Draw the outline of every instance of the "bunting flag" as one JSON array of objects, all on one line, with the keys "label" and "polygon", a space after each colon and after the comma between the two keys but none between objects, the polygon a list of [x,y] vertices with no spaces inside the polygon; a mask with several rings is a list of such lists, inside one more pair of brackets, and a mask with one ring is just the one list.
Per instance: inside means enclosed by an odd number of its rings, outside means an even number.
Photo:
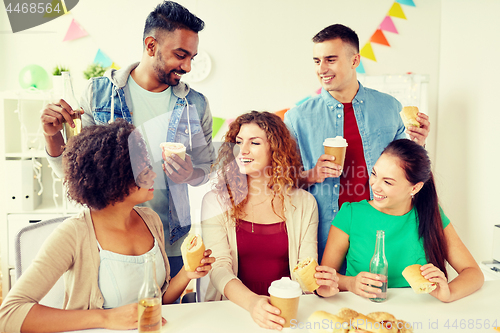
[{"label": "bunting flag", "polygon": [[380,30],[386,31],[398,34],[398,32],[390,16],[386,16],[382,22],[379,27]]},{"label": "bunting flag", "polygon": [[374,53],[370,42],[367,42],[363,48],[361,49],[360,54],[361,56],[374,61],[377,61]]},{"label": "bunting flag", "polygon": [[226,121],[224,118],[216,117],[212,117],[213,121],[212,128],[212,138],[214,138],[221,128],[225,122]]},{"label": "bunting flag", "polygon": [[101,50],[99,48],[93,62],[100,65],[105,68],[109,67],[113,65],[113,61],[103,52]]},{"label": "bunting flag", "polygon": [[370,39],[370,43],[371,42],[383,45],[390,46],[390,45],[382,31],[383,30],[377,29]]},{"label": "bunting flag", "polygon": [[360,59],[360,63],[356,69],[356,72],[360,74],[364,74],[366,73],[362,62]]},{"label": "bunting flag", "polygon": [[66,35],[63,40],[64,41],[69,41],[77,39],[88,35],[88,33],[73,19],[67,31]]},{"label": "bunting flag", "polygon": [[387,15],[390,16],[399,18],[404,19],[406,19],[406,17],[404,13],[400,4],[396,2],[392,5],[392,6]]},{"label": "bunting flag", "polygon": [[317,95],[321,94],[321,92],[322,88],[320,87],[316,92]]},{"label": "bunting flag", "polygon": [[303,103],[310,98],[312,97],[310,96],[308,96],[304,98],[296,103],[297,106]]},{"label": "bunting flag", "polygon": [[416,7],[413,1],[414,0],[396,0],[396,2],[398,2],[400,4]]},{"label": "bunting flag", "polygon": [[110,67],[114,69],[118,70],[122,67],[118,66],[114,61]]},{"label": "bunting flag", "polygon": [[274,112],[277,115],[283,120],[284,120],[284,117],[285,113],[290,109],[288,108]]}]

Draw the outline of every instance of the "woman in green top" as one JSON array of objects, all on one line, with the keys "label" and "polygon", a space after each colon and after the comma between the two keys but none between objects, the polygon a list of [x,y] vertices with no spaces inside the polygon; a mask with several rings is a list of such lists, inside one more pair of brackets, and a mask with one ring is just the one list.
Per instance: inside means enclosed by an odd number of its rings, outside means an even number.
[{"label": "woman in green top", "polygon": [[[369,273],[369,265],[375,246],[376,230],[385,230],[385,252],[389,266],[388,287],[408,287],[408,284],[401,274],[406,265],[421,264],[421,272],[423,276],[439,286],[430,294],[444,302],[450,302],[466,296],[476,291],[482,286],[484,279],[481,270],[468,250],[460,239],[449,220],[440,209],[428,155],[424,148],[408,139],[394,140],[388,145],[374,166],[370,178],[370,183],[373,193],[373,200],[344,204],[332,224],[321,265],[329,266],[339,270],[344,260],[347,260],[346,275],[339,275],[339,289],[350,291],[363,297],[375,298],[381,289],[371,286],[382,286],[376,275]],[[458,272],[458,276],[449,283],[446,270],[446,261]]]}]

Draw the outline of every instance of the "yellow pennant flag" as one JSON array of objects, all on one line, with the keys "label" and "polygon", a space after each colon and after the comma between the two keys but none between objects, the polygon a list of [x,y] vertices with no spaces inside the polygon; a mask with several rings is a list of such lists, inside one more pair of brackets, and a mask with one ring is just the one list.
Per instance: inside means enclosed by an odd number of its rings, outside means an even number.
[{"label": "yellow pennant flag", "polygon": [[406,19],[406,17],[404,13],[400,4],[396,2],[394,2],[388,13],[388,16],[397,17],[397,18]]},{"label": "yellow pennant flag", "polygon": [[111,66],[110,67],[114,69],[119,70],[121,67],[117,65],[117,64],[113,62]]},{"label": "yellow pennant flag", "polygon": [[372,47],[370,42],[367,42],[363,48],[361,49],[360,54],[361,56],[369,59],[375,61],[377,61],[374,54]]}]

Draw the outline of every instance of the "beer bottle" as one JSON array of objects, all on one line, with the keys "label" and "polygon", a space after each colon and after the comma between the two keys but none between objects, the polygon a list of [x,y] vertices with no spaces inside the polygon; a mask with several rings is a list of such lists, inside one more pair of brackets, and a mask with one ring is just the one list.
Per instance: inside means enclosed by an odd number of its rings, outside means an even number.
[{"label": "beer bottle", "polygon": [[147,332],[150,333],[158,333],[161,331],[162,317],[162,313],[161,308],[162,304],[161,291],[157,283],[156,278],[155,255],[149,252],[145,256],[145,265],[144,282],[140,289],[138,297],[138,329],[139,333]]}]

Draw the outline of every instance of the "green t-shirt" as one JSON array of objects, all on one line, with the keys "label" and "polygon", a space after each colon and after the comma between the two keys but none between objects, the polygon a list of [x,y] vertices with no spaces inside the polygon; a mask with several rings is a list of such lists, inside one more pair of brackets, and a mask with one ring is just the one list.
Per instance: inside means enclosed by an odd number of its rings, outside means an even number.
[{"label": "green t-shirt", "polygon": [[[360,272],[369,272],[369,264],[374,253],[377,230],[385,230],[385,253],[388,263],[388,287],[409,287],[408,283],[401,274],[405,267],[414,264],[427,265],[426,255],[423,246],[423,239],[419,239],[418,232],[418,221],[415,208],[403,216],[394,216],[383,213],[372,207],[367,201],[344,203],[331,224],[349,235],[349,246],[346,258],[347,263],[346,276],[355,276]],[[444,229],[450,221],[440,209]]]}]

